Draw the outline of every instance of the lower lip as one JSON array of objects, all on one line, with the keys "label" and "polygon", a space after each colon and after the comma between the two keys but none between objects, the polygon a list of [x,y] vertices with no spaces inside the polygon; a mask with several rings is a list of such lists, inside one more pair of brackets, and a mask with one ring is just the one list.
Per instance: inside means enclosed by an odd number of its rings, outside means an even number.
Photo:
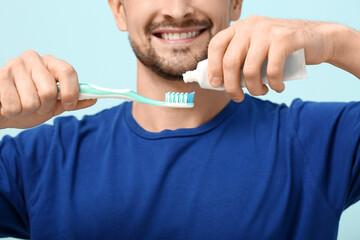
[{"label": "lower lip", "polygon": [[168,40],[155,36],[154,37],[162,41],[163,42],[170,44],[184,44],[189,43],[200,37],[205,31],[202,31],[200,34],[194,37],[183,39],[172,40]]}]

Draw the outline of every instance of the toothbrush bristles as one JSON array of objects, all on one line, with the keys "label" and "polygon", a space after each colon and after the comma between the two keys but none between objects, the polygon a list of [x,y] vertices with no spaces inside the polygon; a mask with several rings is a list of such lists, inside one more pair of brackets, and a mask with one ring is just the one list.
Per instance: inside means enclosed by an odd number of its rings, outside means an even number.
[{"label": "toothbrush bristles", "polygon": [[187,93],[183,93],[167,92],[165,96],[165,102],[170,103],[185,103],[183,104],[189,103],[193,103],[194,96],[195,92]]}]

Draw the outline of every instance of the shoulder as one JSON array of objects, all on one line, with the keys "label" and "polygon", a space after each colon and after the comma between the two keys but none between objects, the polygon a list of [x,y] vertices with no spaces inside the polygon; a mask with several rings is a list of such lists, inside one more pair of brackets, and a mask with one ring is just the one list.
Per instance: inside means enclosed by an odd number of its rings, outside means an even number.
[{"label": "shoulder", "polygon": [[299,99],[295,99],[292,103],[289,108],[289,114],[296,125],[304,123],[314,122],[320,124],[329,124],[344,123],[344,127],[347,124],[355,124],[360,116],[360,102],[323,102],[303,101]]},{"label": "shoulder", "polygon": [[238,117],[243,119],[245,118],[252,122],[256,122],[273,121],[278,118],[283,116],[288,111],[289,107],[285,104],[280,104],[272,102],[268,100],[263,100],[246,94],[244,101],[238,104],[238,109],[236,113]]},{"label": "shoulder", "polygon": [[[81,129],[88,130],[93,128],[96,129],[100,129],[103,127],[109,127],[110,123],[118,122],[122,117],[124,113],[127,109],[126,105],[129,103],[125,102],[121,104],[108,109],[103,110],[93,115],[84,115],[81,119],[75,118],[77,117],[71,116],[59,117],[54,120],[54,125],[53,127],[55,131],[70,132],[69,129]],[[49,126],[41,126],[40,129],[43,127],[45,129]]]},{"label": "shoulder", "polygon": [[80,119],[77,118],[73,116],[69,116],[59,117],[54,120],[54,128],[64,126],[70,127],[78,126],[95,125],[99,126],[104,124],[108,124],[110,122],[121,117],[123,113],[127,110],[126,109],[127,102],[121,104],[108,109],[103,110],[95,114],[91,115],[85,115]]},{"label": "shoulder", "polygon": [[99,134],[109,128],[121,119],[126,109],[127,102],[108,109],[103,110],[93,115],[86,115],[79,119],[73,116],[64,116],[55,118],[53,124],[43,124],[37,127],[23,131],[15,137],[6,136],[2,139],[0,147],[10,144],[16,144],[20,149],[29,148],[28,146],[47,146],[56,142],[72,142],[76,139],[83,137],[85,135],[93,135]]},{"label": "shoulder", "polygon": [[331,129],[354,131],[350,129],[360,129],[360,121],[357,120],[360,118],[360,102],[319,102],[303,101],[299,99],[295,99],[290,105],[273,103],[269,101],[259,99],[247,95],[244,101],[240,103],[235,115],[237,122],[241,122],[249,126],[253,125],[258,129],[262,127],[267,129],[270,127],[277,129],[282,129],[286,128],[290,131],[295,130],[298,132],[305,133],[310,136],[319,131],[327,132]]},{"label": "shoulder", "polygon": [[275,103],[267,100],[264,100],[247,95],[245,99],[246,105],[248,112],[256,112],[259,114],[269,114],[269,112],[280,112],[292,117],[293,120],[299,119],[303,119],[312,120],[316,119],[339,116],[354,116],[360,114],[360,102],[326,102],[304,101],[298,98],[293,100],[290,105],[282,104]]}]

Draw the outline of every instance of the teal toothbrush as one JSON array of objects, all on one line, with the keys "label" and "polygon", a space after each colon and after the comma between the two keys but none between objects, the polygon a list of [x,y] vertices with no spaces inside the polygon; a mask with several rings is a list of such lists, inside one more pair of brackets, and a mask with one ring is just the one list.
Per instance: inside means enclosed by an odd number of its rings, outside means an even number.
[{"label": "teal toothbrush", "polygon": [[[181,93],[169,92],[165,94],[165,101],[160,101],[148,98],[141,95],[129,89],[110,89],[97,86],[93,84],[81,83],[79,85],[79,100],[93,99],[106,98],[118,98],[128,100],[136,101],[141,103],[153,105],[158,106],[170,107],[179,108],[190,108],[194,107],[193,98],[194,100],[194,92],[188,93]],[[60,92],[59,85],[58,87],[58,92]]]}]

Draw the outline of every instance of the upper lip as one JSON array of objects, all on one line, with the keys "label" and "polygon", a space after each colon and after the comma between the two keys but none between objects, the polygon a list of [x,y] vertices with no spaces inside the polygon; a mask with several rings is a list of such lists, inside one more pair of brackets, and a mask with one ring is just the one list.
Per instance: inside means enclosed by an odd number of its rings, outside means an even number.
[{"label": "upper lip", "polygon": [[191,32],[204,30],[206,28],[202,27],[198,27],[194,28],[162,28],[158,29],[155,31],[153,31],[153,34],[171,33],[186,33]]}]

